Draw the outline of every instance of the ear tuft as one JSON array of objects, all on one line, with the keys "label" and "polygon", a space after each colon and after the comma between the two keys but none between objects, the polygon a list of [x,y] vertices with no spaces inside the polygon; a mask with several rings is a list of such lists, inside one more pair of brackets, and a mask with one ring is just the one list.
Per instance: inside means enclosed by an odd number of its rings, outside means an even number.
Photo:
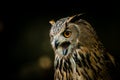
[{"label": "ear tuft", "polygon": [[54,26],[55,22],[54,20],[50,20],[49,22],[52,26],[53,24]]},{"label": "ear tuft", "polygon": [[82,14],[77,14],[73,16],[71,16],[67,22],[74,22],[80,19],[81,15],[84,15]]}]

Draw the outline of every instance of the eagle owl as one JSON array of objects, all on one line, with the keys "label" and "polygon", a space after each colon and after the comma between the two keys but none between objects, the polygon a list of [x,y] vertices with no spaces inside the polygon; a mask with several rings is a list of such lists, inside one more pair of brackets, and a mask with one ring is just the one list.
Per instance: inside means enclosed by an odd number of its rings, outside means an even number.
[{"label": "eagle owl", "polygon": [[52,27],[51,26],[50,33],[50,40],[53,50],[55,54],[54,65],[54,71],[55,69],[54,76],[54,80],[113,80],[112,73],[113,68],[115,65],[114,57],[109,54],[105,49],[103,45],[99,39],[95,31],[89,22],[80,18],[81,15],[80,14],[72,16],[63,18],[62,18],[55,22],[56,21],[51,20],[50,23]]}]

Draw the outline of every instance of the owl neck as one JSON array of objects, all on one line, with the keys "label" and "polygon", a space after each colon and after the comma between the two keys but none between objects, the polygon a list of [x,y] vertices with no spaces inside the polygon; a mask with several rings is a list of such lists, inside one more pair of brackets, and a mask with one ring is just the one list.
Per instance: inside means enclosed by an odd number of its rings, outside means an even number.
[{"label": "owl neck", "polygon": [[[104,63],[103,61],[105,60],[100,60],[105,58],[101,55],[103,54],[100,55],[98,50],[98,53],[92,52],[90,52],[87,48],[83,47],[82,49],[77,49],[69,56],[65,58],[60,58],[57,54],[55,57],[55,63],[54,61],[55,68],[55,72],[54,76],[55,80],[78,80],[76,79],[80,80],[78,79],[83,80],[90,80],[92,79],[97,80],[98,78],[98,77],[102,77],[104,75],[97,74],[99,73],[103,70],[101,68],[103,67]],[[106,56],[108,57],[107,54]],[[100,78],[100,80],[101,79],[103,78]]]}]

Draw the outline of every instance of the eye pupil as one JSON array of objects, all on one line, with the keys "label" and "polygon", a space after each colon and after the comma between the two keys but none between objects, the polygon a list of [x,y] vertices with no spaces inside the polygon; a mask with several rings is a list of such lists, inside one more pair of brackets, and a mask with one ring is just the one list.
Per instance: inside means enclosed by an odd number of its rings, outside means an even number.
[{"label": "eye pupil", "polygon": [[66,35],[69,35],[71,33],[68,31],[67,30]]}]

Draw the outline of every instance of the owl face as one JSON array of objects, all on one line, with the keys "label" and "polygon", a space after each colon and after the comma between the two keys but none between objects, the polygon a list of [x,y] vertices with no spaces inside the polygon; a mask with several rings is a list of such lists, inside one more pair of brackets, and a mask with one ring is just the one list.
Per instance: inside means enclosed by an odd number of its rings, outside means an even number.
[{"label": "owl face", "polygon": [[67,22],[69,20],[68,16],[67,18],[64,18],[59,20],[55,23],[53,25],[51,28],[50,33],[50,39],[52,47],[55,53],[56,54],[62,56],[66,56],[72,53],[73,53],[73,51],[76,47],[78,42],[77,38],[78,40],[78,36],[80,32],[79,31],[81,30],[79,30],[77,25],[73,23]]}]

